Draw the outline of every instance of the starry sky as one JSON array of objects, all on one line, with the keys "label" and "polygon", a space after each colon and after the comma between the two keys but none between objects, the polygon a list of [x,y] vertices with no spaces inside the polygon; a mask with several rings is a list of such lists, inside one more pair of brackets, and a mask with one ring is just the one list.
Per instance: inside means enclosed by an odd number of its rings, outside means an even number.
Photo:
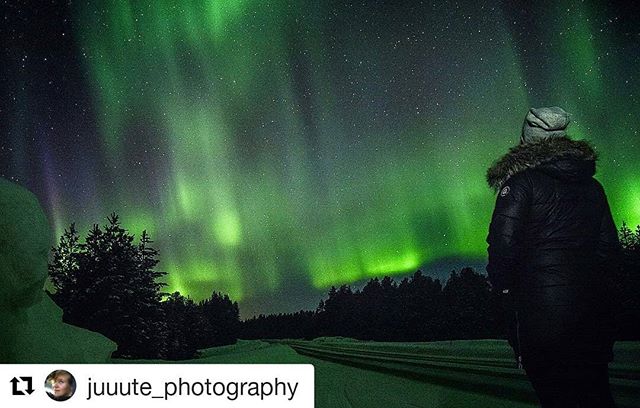
[{"label": "starry sky", "polygon": [[0,175],[33,190],[44,204],[57,237],[73,221],[84,233],[93,223],[105,224],[107,215],[115,210],[132,234],[148,230],[160,255],[159,269],[167,272],[167,288],[201,300],[216,289],[239,301],[242,316],[315,307],[328,287],[384,275],[400,276],[421,267],[438,275],[456,266],[483,265],[486,255],[485,239],[495,197],[484,181],[486,168],[518,141],[522,121],[529,107],[560,105],[572,114],[571,136],[592,141],[601,156],[597,177],[605,185],[616,223],[640,224],[640,119],[640,34],[637,7],[622,1],[491,2],[487,1],[410,1],[158,0],[150,1],[3,1],[1,63],[0,69]]}]

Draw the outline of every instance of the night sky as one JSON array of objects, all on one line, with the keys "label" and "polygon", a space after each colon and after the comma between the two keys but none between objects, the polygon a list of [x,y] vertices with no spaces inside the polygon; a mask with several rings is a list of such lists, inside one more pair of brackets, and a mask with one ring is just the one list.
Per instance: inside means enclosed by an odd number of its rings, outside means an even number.
[{"label": "night sky", "polygon": [[560,105],[572,114],[571,136],[592,141],[601,156],[597,176],[606,188],[616,223],[640,224],[640,30],[638,10],[622,2],[543,2],[435,1],[362,1],[165,0],[115,1],[4,1],[2,7],[2,46],[0,102],[0,174],[37,193],[58,236],[73,221],[84,234],[92,223],[104,224],[109,213],[117,211],[126,229],[137,236],[147,228],[160,254],[160,270],[168,271],[167,287],[199,300],[221,290],[240,302],[242,316],[315,307],[329,286],[392,274],[402,275],[423,267],[435,273],[438,266],[483,265],[486,255],[485,239],[495,197],[484,181],[486,168],[518,141],[522,121],[529,107]]}]

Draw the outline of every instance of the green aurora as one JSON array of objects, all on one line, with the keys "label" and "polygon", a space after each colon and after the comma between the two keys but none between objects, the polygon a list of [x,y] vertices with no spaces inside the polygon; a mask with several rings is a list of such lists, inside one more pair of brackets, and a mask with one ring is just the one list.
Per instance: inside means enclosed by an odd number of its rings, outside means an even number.
[{"label": "green aurora", "polygon": [[[86,230],[92,222],[104,223],[109,212],[116,211],[133,234],[147,228],[160,252],[160,269],[168,272],[168,288],[201,300],[215,290],[227,293],[244,307],[243,316],[257,311],[260,298],[289,297],[277,304],[291,310],[317,304],[317,297],[296,293],[304,289],[324,291],[332,285],[354,282],[371,277],[411,272],[444,259],[485,260],[487,228],[495,198],[484,180],[485,169],[518,140],[522,120],[529,106],[560,105],[572,114],[571,135],[591,140],[601,155],[597,177],[607,189],[616,223],[640,224],[640,188],[638,127],[638,55],[631,58],[624,51],[638,48],[606,24],[610,12],[587,3],[559,2],[555,9],[538,13],[557,13],[543,25],[529,24],[508,8],[444,3],[400,7],[382,2],[364,6],[332,2],[157,0],[150,2],[111,0],[73,6],[74,36],[94,108],[95,134],[83,135],[95,141],[94,164],[85,161],[63,165],[84,173],[86,196],[54,184],[56,200],[48,200],[58,236],[73,221]],[[531,55],[542,46],[544,54]]]}]

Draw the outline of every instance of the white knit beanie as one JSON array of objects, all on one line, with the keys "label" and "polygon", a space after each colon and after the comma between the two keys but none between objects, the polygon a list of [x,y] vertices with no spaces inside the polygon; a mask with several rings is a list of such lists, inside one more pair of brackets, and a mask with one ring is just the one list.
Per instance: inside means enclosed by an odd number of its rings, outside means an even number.
[{"label": "white knit beanie", "polygon": [[566,136],[566,129],[570,121],[569,114],[560,107],[543,107],[541,108],[531,108],[527,114],[523,125],[521,137],[521,143],[527,143],[549,138]]}]

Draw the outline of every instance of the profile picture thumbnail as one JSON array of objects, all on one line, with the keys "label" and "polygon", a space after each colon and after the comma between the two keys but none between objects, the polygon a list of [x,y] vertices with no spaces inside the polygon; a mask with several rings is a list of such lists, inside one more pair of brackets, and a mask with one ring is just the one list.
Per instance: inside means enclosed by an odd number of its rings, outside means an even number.
[{"label": "profile picture thumbnail", "polygon": [[45,381],[45,388],[49,397],[57,401],[65,401],[72,397],[76,389],[76,382],[74,376],[69,372],[65,370],[55,370],[48,375]]}]

